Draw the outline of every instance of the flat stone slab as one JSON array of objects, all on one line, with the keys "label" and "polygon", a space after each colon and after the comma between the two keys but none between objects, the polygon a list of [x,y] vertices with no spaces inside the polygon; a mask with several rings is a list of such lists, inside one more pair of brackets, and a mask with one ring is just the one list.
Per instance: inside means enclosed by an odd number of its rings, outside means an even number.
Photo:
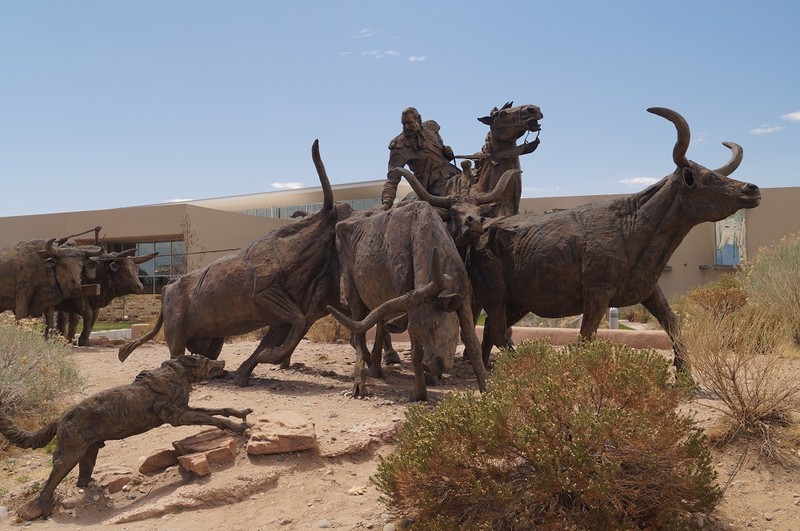
[{"label": "flat stone slab", "polygon": [[285,453],[316,448],[317,442],[313,422],[308,418],[294,411],[288,410],[278,410],[256,419],[251,430],[251,435],[246,447],[247,453],[253,455],[261,455]]}]

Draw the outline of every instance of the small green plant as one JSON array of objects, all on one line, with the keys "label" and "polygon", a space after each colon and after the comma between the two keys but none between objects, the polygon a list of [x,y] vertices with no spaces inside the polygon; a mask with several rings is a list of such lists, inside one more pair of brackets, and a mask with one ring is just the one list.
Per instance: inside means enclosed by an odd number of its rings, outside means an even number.
[{"label": "small green plant", "polygon": [[15,480],[17,483],[22,484],[26,483],[30,481],[30,479],[29,477],[25,475],[23,475],[16,477]]},{"label": "small green plant", "polygon": [[692,394],[689,387],[670,384],[668,361],[654,351],[638,351],[601,340],[575,343],[560,352],[543,342],[528,342],[500,356],[487,391],[479,397],[473,393],[451,393],[432,411],[421,405],[410,407],[395,453],[382,461],[373,480],[390,510],[412,517],[414,529],[609,529],[674,527],[687,512],[708,512],[721,497],[708,447],[691,419],[678,414],[675,408]]},{"label": "small green plant", "polygon": [[320,343],[332,343],[344,341],[348,341],[350,337],[350,331],[340,323],[333,317],[333,316],[329,315],[316,321],[307,332],[306,336],[309,341]]},{"label": "small green plant", "polygon": [[0,498],[1,498],[5,497],[8,493],[8,491],[6,488],[0,487]]}]

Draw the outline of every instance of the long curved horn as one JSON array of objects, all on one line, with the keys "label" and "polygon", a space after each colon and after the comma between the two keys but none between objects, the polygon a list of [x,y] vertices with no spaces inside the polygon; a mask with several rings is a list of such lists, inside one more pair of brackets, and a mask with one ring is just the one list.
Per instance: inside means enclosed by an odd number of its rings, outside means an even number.
[{"label": "long curved horn", "polygon": [[312,158],[322,186],[323,192],[323,209],[329,211],[333,209],[334,203],[331,186],[319,152],[319,141],[317,138],[312,145]]},{"label": "long curved horn", "polygon": [[686,156],[691,136],[689,127],[687,122],[681,115],[674,111],[666,108],[656,107],[647,108],[648,112],[664,117],[675,125],[677,132],[677,140],[673,150],[673,160],[678,167],[684,168],[689,166],[689,162]]},{"label": "long curved horn", "polygon": [[731,158],[728,163],[713,172],[724,176],[728,176],[736,170],[741,163],[743,158],[743,148],[737,144],[732,142],[723,142],[723,145],[729,148],[732,152]]},{"label": "long curved horn", "polygon": [[134,264],[140,264],[148,261],[152,259],[160,253],[156,252],[150,254],[136,257],[132,257]]},{"label": "long curved horn", "polygon": [[59,251],[57,247],[54,243],[57,239],[50,239],[46,242],[45,246],[45,250],[50,256],[57,257],[59,256]]},{"label": "long curved horn", "polygon": [[116,253],[115,258],[133,257],[134,256],[136,252],[136,248],[131,248],[133,249],[129,249]]},{"label": "long curved horn", "polygon": [[408,182],[419,198],[429,203],[435,207],[441,207],[449,209],[454,204],[454,198],[448,196],[444,197],[432,195],[424,188],[411,171],[401,167],[396,167],[391,169],[391,172],[400,173]]},{"label": "long curved horn", "polygon": [[522,170],[518,169],[510,169],[505,171],[495,186],[494,189],[488,192],[475,192],[474,196],[478,205],[490,203],[497,201],[502,196],[515,174],[521,175]]},{"label": "long curved horn", "polygon": [[384,302],[372,310],[365,318],[360,321],[355,321],[342,313],[332,306],[327,306],[328,311],[342,324],[349,329],[357,333],[364,333],[379,322],[385,320],[390,317],[406,313],[409,304],[413,304],[422,299],[430,296],[441,291],[441,287],[435,282],[431,282],[420,288],[409,292]]},{"label": "long curved horn", "polygon": [[105,253],[105,249],[100,246],[89,245],[81,246],[81,248],[84,252],[86,257],[94,257],[99,256]]}]

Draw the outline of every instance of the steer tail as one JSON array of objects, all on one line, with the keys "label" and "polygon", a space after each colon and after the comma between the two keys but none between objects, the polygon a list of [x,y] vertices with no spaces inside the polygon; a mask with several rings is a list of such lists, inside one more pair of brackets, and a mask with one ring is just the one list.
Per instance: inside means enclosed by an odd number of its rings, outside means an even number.
[{"label": "steer tail", "polygon": [[0,412],[0,432],[12,443],[20,448],[37,449],[45,447],[56,435],[57,427],[57,421],[52,422],[43,428],[36,432],[27,432],[16,427],[8,417]]},{"label": "steer tail", "polygon": [[137,348],[146,342],[150,341],[157,335],[163,324],[163,309],[159,313],[158,318],[152,330],[140,338],[129,342],[122,346],[119,350],[118,357],[121,362],[124,362],[131,353]]}]

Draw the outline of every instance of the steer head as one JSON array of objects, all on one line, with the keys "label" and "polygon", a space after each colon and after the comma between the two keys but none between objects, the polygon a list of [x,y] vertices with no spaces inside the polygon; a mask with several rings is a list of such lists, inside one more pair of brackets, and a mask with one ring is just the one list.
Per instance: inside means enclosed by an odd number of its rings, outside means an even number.
[{"label": "steer head", "polygon": [[114,296],[121,296],[131,294],[140,294],[143,290],[143,286],[139,278],[139,270],[138,265],[153,259],[160,253],[157,252],[141,256],[133,256],[136,251],[134,248],[120,252],[113,252],[104,254],[100,257],[92,258],[95,263],[104,265],[109,280],[108,287],[111,289]]},{"label": "steer head", "polygon": [[512,181],[513,177],[522,171],[517,169],[505,171],[494,190],[487,192],[482,192],[472,189],[465,193],[443,196],[435,196],[429,193],[416,178],[412,172],[405,168],[396,167],[390,170],[404,176],[420,200],[424,200],[436,208],[442,218],[447,224],[448,230],[457,247],[461,250],[477,242],[483,232],[483,225],[486,220],[484,213],[484,209],[504,196],[506,189]]},{"label": "steer head", "polygon": [[722,142],[732,153],[730,160],[723,166],[715,170],[711,170],[685,158],[690,141],[690,132],[688,124],[680,114],[669,109],[656,107],[647,109],[651,113],[664,117],[675,125],[678,137],[673,150],[673,159],[677,167],[674,173],[662,181],[680,187],[679,194],[683,218],[694,224],[706,221],[719,221],[743,208],[754,208],[760,204],[761,194],[758,186],[727,177],[736,170],[742,161],[743,153],[742,147],[732,142]]},{"label": "steer head", "polygon": [[444,371],[452,367],[454,354],[457,347],[459,336],[459,321],[455,312],[463,303],[462,295],[453,291],[451,277],[442,273],[439,254],[435,246],[431,254],[430,282],[421,287],[384,302],[375,308],[362,321],[354,321],[332,306],[326,308],[344,326],[356,333],[364,333],[377,324],[394,319],[395,327],[390,331],[397,332],[401,331],[396,325],[402,315],[406,313],[408,334],[422,347],[425,354],[424,362],[428,372],[438,376]]},{"label": "steer head", "polygon": [[95,246],[57,245],[55,239],[50,239],[45,244],[45,248],[38,253],[44,259],[46,267],[51,270],[61,294],[66,298],[78,292],[82,284],[82,276],[85,261],[88,257],[97,256],[103,253],[102,247]]}]

